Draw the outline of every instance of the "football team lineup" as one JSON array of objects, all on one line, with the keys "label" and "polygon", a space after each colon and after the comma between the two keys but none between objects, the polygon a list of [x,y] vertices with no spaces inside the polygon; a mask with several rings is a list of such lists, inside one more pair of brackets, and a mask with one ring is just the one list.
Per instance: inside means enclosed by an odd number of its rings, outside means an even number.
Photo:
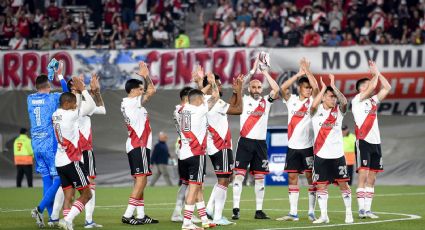
[{"label": "football team lineup", "polygon": [[[356,202],[352,201],[351,181],[353,166],[349,167],[344,152],[344,133],[347,129],[343,124],[349,102],[336,85],[334,75],[316,78],[310,68],[311,62],[305,58],[300,59],[298,72],[279,85],[270,74],[270,58],[268,53],[259,52],[251,70],[234,77],[232,94],[228,102],[222,99],[220,76],[206,71],[199,65],[191,72],[195,87],[184,87],[180,92],[181,103],[176,106],[173,117],[178,137],[178,170],[181,183],[174,203],[165,203],[148,190],[160,191],[153,188],[146,189],[148,177],[152,175],[151,159],[152,141],[152,131],[146,104],[158,93],[150,77],[148,64],[139,62],[138,78],[129,79],[125,85],[126,96],[121,103],[121,109],[128,132],[126,148],[130,171],[134,184],[126,205],[107,205],[101,194],[109,189],[96,188],[96,168],[93,147],[91,118],[93,114],[107,115],[100,89],[99,76],[93,73],[89,86],[85,85],[82,77],[73,77],[66,82],[63,76],[64,64],[53,59],[48,66],[48,75],[39,75],[36,80],[37,92],[28,96],[28,111],[31,123],[32,144],[36,161],[36,170],[43,178],[43,197],[31,213],[38,227],[50,226],[70,230],[74,229],[74,221],[80,213],[85,212],[84,228],[110,228],[105,223],[111,224],[109,219],[93,217],[94,209],[99,216],[115,208],[120,208],[122,225],[153,225],[160,230],[163,220],[164,211],[172,205],[170,212],[172,222],[181,222],[182,230],[213,228],[217,226],[240,227],[241,220],[245,221],[248,216],[264,223],[249,229],[281,229],[331,227],[384,223],[420,219],[419,215],[399,212],[393,209],[372,212],[372,201],[379,203],[374,197],[380,197],[379,191],[375,196],[375,185],[377,174],[384,171],[381,148],[381,137],[377,117],[378,104],[385,100],[392,87],[373,61],[369,61],[370,78],[359,79],[356,83],[357,94],[351,101],[351,109],[355,123],[355,150],[356,164],[354,169],[358,174],[358,183],[354,192]],[[281,194],[266,198],[265,175],[269,173],[266,138],[270,110],[275,100],[282,100],[288,110],[288,149],[284,171],[288,173],[288,199],[282,199]],[[204,197],[204,182],[207,157],[211,160],[217,180],[206,203]],[[253,174],[255,199],[241,200],[244,188],[243,182],[248,173]],[[235,148],[232,142],[228,116],[240,116],[240,134]],[[51,93],[50,82],[56,77],[61,83],[63,93]],[[254,77],[256,73],[262,74],[270,87],[270,94],[263,93],[263,83]],[[225,218],[229,203],[227,197],[228,188],[232,189],[231,220]],[[381,196],[386,199],[404,194],[387,192]],[[300,174],[305,174],[308,186],[300,186]],[[28,210],[17,210],[3,209],[1,213],[23,212]],[[287,200],[277,209],[271,202]],[[421,197],[422,193],[412,192],[403,195]],[[328,195],[338,193],[330,184],[335,184],[339,190],[339,197]],[[352,203],[356,203],[358,214],[353,216]],[[292,94],[291,86],[296,86],[298,94]],[[48,214],[47,225],[43,214],[46,209]],[[145,211],[145,196],[148,215]],[[243,207],[248,202],[251,208]],[[266,221],[272,217],[277,221]],[[277,188],[268,188],[275,192]]]}]

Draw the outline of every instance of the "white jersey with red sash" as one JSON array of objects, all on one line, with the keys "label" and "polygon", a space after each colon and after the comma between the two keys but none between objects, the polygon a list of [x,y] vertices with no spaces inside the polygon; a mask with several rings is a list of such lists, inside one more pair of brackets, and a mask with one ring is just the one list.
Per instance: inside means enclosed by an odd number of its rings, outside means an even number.
[{"label": "white jersey with red sash", "polygon": [[151,149],[152,143],[152,133],[148,115],[147,111],[141,104],[141,96],[131,98],[124,98],[121,104],[121,110],[123,114],[126,124],[128,131],[128,138],[126,144],[126,149],[127,153],[134,149],[139,147],[143,147]]},{"label": "white jersey with red sash", "polygon": [[[104,106],[99,106],[90,114],[86,116],[80,117],[78,121],[79,123],[79,129],[82,135],[80,142],[81,144],[82,151],[94,150],[93,149],[92,135],[91,122],[91,118],[90,116],[94,114],[106,114],[106,111]],[[85,103],[84,101],[81,103]]]},{"label": "white jersey with red sash", "polygon": [[59,108],[52,115],[54,131],[58,142],[58,146],[55,158],[55,163],[56,167],[60,167],[68,164],[74,161],[81,161],[82,157],[82,153],[80,139],[82,135],[79,131],[79,125],[78,121],[79,117],[78,110],[64,110]]},{"label": "white jersey with red sash", "polygon": [[147,6],[148,0],[136,0],[136,5],[135,14],[140,14],[142,15],[147,14]]},{"label": "white jersey with red sash", "polygon": [[288,109],[288,147],[292,149],[305,149],[309,148],[313,146],[313,131],[311,121],[310,110],[313,100],[312,96],[301,101],[299,96],[292,94],[288,100],[288,101],[282,100],[286,105]]},{"label": "white jersey with red sash", "polygon": [[179,159],[183,160],[193,156],[202,155],[206,155],[207,137],[207,122],[208,104],[204,103],[199,106],[195,106],[190,104],[186,104],[182,109],[180,113],[180,131],[182,136],[180,149],[179,154]]},{"label": "white jersey with red sash", "polygon": [[265,97],[260,97],[260,99],[256,100],[249,95],[244,95],[242,99],[243,101],[243,110],[240,116],[240,136],[251,139],[261,140],[265,140],[266,138],[267,129],[269,113],[273,99],[271,99],[269,95]]},{"label": "white jersey with red sash", "polygon": [[[207,148],[207,152],[210,156],[224,149],[231,149],[232,145],[231,134],[228,119],[227,112],[229,108],[229,104],[220,99],[219,99],[211,110],[207,114],[208,129]],[[212,96],[208,95],[204,97],[207,100]]]},{"label": "white jersey with red sash", "polygon": [[364,140],[371,144],[380,144],[381,142],[377,116],[377,109],[379,102],[378,96],[376,95],[370,98],[360,101],[360,94],[357,94],[352,100],[352,112],[354,117],[356,138],[360,140]]},{"label": "white jersey with red sash", "polygon": [[328,159],[336,159],[344,156],[343,142],[342,127],[342,123],[344,115],[340,110],[338,105],[333,108],[326,110],[321,103],[312,118],[312,124],[314,132],[314,154],[321,158]]},{"label": "white jersey with red sash", "polygon": [[220,45],[225,46],[231,46],[235,45],[234,39],[235,41],[235,36],[233,28],[231,25],[228,25],[221,30],[220,35]]},{"label": "white jersey with red sash", "polygon": [[236,32],[236,41],[240,44],[244,44],[246,43],[245,36],[246,28],[238,28]]},{"label": "white jersey with red sash", "polygon": [[384,29],[384,25],[385,19],[383,13],[380,11],[373,13],[372,18],[372,22],[371,29],[372,31],[377,29],[378,27],[382,27],[380,28]]},{"label": "white jersey with red sash", "polygon": [[250,28],[247,28],[244,35],[245,37],[246,46],[249,47],[257,47],[263,44],[263,34],[261,29],[257,27],[253,28],[249,27]]},{"label": "white jersey with red sash", "polygon": [[178,147],[176,150],[176,154],[179,159],[179,151],[180,153],[182,135],[180,126],[181,122],[181,112],[185,105],[179,104],[175,106],[175,110],[173,113],[173,117],[175,124],[176,129],[178,134]]}]

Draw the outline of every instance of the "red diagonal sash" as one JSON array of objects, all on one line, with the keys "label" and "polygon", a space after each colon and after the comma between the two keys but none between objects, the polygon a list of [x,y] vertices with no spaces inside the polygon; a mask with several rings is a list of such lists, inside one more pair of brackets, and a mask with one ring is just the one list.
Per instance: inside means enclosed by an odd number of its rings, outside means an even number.
[{"label": "red diagonal sash", "polygon": [[380,22],[381,22],[383,18],[381,17],[379,17],[374,23],[371,28],[371,30],[375,30]]},{"label": "red diagonal sash", "polygon": [[138,2],[136,4],[136,10],[143,4],[144,0],[142,0]]},{"label": "red diagonal sash", "polygon": [[259,105],[257,107],[251,114],[247,119],[244,124],[240,132],[240,134],[242,137],[246,137],[255,125],[259,120],[264,113],[265,111],[266,103],[264,98],[263,97],[260,101]]},{"label": "red diagonal sash", "polygon": [[141,147],[147,147],[149,135],[150,135],[151,131],[150,123],[148,118],[147,116],[144,129],[142,134],[140,138],[137,135],[136,131],[129,125],[127,125],[128,130],[130,139],[131,139],[131,144],[134,148]]},{"label": "red diagonal sash", "polygon": [[330,132],[333,128],[337,120],[338,112],[338,106],[335,106],[331,111],[327,119],[325,120],[320,129],[314,144],[314,154],[317,154],[323,146]]},{"label": "red diagonal sash", "polygon": [[207,142],[207,137],[206,133],[205,135],[201,145],[193,132],[189,131],[185,131],[183,132],[182,132],[186,139],[189,140],[189,145],[193,154],[196,155],[205,155],[205,151]]},{"label": "red diagonal sash", "polygon": [[228,130],[224,139],[220,137],[219,133],[212,127],[210,126],[208,126],[208,130],[212,136],[213,142],[215,147],[219,150],[225,149],[227,148],[231,148],[231,144],[230,146],[231,140],[230,142],[231,138],[230,128],[228,128]]},{"label": "red diagonal sash", "polygon": [[220,39],[222,41],[223,41],[225,37],[226,37],[229,32],[231,32],[232,28],[230,26],[222,35]]},{"label": "red diagonal sash", "polygon": [[256,29],[250,36],[247,42],[247,47],[251,47],[250,46],[255,37],[259,32],[259,29]]},{"label": "red diagonal sash", "polygon": [[295,114],[294,113],[288,125],[288,140],[290,139],[296,127],[299,123],[305,116],[309,106],[310,101],[309,97],[308,99]]},{"label": "red diagonal sash", "polygon": [[377,105],[373,99],[371,97],[370,100],[372,107],[364,121],[360,128],[359,128],[356,124],[355,129],[356,138],[360,140],[364,140],[372,128],[375,120],[376,120]]},{"label": "red diagonal sash", "polygon": [[18,49],[23,41],[22,37],[18,42],[13,49],[16,50]]},{"label": "red diagonal sash", "polygon": [[240,40],[245,33],[246,29],[245,28],[241,31],[240,32],[237,36],[237,39],[240,43]]}]

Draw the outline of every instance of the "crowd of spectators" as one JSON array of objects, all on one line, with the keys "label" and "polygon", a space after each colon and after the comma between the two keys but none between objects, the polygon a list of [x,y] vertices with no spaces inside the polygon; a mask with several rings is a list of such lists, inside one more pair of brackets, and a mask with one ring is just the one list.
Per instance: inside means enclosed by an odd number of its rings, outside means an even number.
[{"label": "crowd of spectators", "polygon": [[376,44],[412,44],[417,45],[424,44],[425,30],[425,0],[304,0],[219,0],[215,15],[200,15],[204,25],[204,44],[209,47],[218,46],[225,47],[238,46],[255,47],[259,46],[276,47],[294,47],[303,46],[307,47],[328,46],[346,46]]},{"label": "crowd of spectators", "polygon": [[0,46],[4,49],[11,49],[15,50],[30,49],[48,50],[53,49],[74,49],[97,48],[114,49],[137,48],[164,48],[173,46],[172,41],[179,30],[178,23],[183,19],[182,4],[181,0],[0,0]]}]

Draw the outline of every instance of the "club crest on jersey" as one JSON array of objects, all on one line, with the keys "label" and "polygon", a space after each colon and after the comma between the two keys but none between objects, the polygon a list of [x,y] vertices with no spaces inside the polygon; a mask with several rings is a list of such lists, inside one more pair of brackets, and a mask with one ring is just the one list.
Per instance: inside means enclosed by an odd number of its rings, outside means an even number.
[{"label": "club crest on jersey", "polygon": [[367,166],[365,165],[367,165],[367,160],[363,160],[363,165]]},{"label": "club crest on jersey", "polygon": [[331,116],[335,117],[336,119],[337,115],[337,112],[331,112]]}]

